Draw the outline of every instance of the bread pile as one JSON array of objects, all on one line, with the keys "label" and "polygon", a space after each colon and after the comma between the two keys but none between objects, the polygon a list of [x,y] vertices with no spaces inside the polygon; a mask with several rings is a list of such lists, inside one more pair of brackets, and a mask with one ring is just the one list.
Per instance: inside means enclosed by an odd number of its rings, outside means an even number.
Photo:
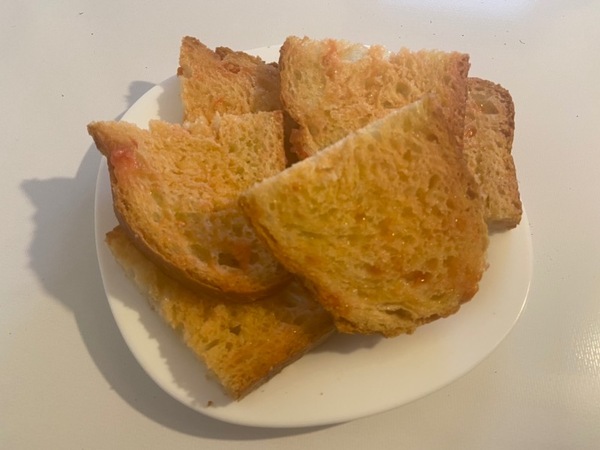
[{"label": "bread pile", "polygon": [[414,332],[418,326],[455,313],[476,294],[485,267],[489,232],[514,228],[521,219],[521,206],[511,149],[514,129],[514,109],[509,92],[493,82],[468,77],[469,55],[455,52],[401,50],[394,54],[379,46],[367,47],[342,41],[289,37],[281,47],[279,64],[225,48],[209,49],[194,37],[182,39],[178,72],[185,119],[181,125],[152,120],[147,130],[124,122],[93,122],[87,128],[108,163],[115,214],[120,224],[106,236],[112,253],[165,321],[176,330],[231,396],[238,400],[336,331],[391,336]]}]

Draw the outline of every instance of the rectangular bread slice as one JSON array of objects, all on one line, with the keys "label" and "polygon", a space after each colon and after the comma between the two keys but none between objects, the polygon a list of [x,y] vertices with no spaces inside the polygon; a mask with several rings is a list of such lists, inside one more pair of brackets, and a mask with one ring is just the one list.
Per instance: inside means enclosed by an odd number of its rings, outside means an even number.
[{"label": "rectangular bread slice", "polygon": [[521,222],[522,210],[517,177],[512,152],[515,124],[514,119],[515,111],[512,97],[508,91],[500,85],[487,80],[471,77],[468,81],[468,95],[465,124],[464,143],[464,154],[469,168],[479,186],[484,204],[484,214],[490,230],[499,231],[514,228]]},{"label": "rectangular bread slice", "polygon": [[435,97],[426,96],[422,100],[396,110],[280,173],[254,185],[240,196],[240,204],[259,234],[286,268],[296,274],[315,292],[317,299],[333,316],[338,330],[351,333],[378,333],[389,336],[412,332],[420,325],[454,313],[477,292],[479,281],[486,267],[487,227],[483,218],[483,207],[472,176],[467,169],[444,110]]},{"label": "rectangular bread slice", "polygon": [[240,301],[249,301],[266,295],[288,281],[290,276],[258,238],[237,204],[238,195],[254,183],[285,169],[282,116],[280,111],[218,116],[209,126],[203,118],[184,126],[156,120],[149,123],[149,131],[125,122],[95,122],[88,125],[88,131],[107,160],[111,181],[114,209],[118,220],[141,251],[179,280],[197,289],[208,289]]},{"label": "rectangular bread slice", "polygon": [[296,281],[273,296],[250,303],[237,303],[225,302],[209,295],[200,294],[189,289],[163,272],[140,252],[131,242],[122,228],[118,227],[107,234],[106,241],[115,258],[163,320],[180,335],[192,352],[206,364],[209,371],[233,399],[240,399],[327,338],[334,330],[330,317]]}]

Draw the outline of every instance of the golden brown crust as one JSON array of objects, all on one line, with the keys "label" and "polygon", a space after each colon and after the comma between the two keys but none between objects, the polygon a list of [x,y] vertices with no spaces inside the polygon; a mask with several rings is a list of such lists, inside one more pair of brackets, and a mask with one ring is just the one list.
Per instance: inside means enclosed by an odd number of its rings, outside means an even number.
[{"label": "golden brown crust", "polygon": [[371,124],[277,175],[257,184],[241,195],[240,200],[243,209],[276,256],[290,271],[300,276],[315,294],[317,299],[333,315],[338,330],[355,333],[379,333],[388,336],[412,332],[419,325],[454,313],[477,292],[479,281],[486,267],[487,228],[483,219],[482,206],[473,178],[466,167],[446,115],[446,109],[437,100],[425,98]]},{"label": "golden brown crust", "polygon": [[237,205],[238,194],[257,181],[281,171],[286,166],[283,147],[282,114],[278,111],[235,116],[225,115],[210,127],[200,121],[187,127],[153,120],[148,131],[123,122],[96,122],[89,125],[88,129],[100,151],[107,157],[116,216],[134,242],[149,258],[182,281],[199,289],[211,289],[239,301],[249,301],[265,295],[288,281],[289,276],[256,235]]},{"label": "golden brown crust", "polygon": [[166,323],[180,334],[184,342],[206,365],[209,370],[233,399],[240,399],[327,338],[334,331],[330,316],[295,282],[270,297],[250,303],[233,303],[220,300],[210,295],[192,291],[165,274],[133,245],[122,228],[118,227],[107,234],[106,241],[116,259]]},{"label": "golden brown crust", "polygon": [[491,231],[498,231],[513,228],[519,224],[522,216],[522,208],[515,165],[512,154],[512,147],[515,126],[514,119],[515,114],[513,101],[509,91],[498,84],[478,78],[468,78],[468,96],[464,140],[464,153],[469,168],[473,174],[483,197],[485,218]]}]

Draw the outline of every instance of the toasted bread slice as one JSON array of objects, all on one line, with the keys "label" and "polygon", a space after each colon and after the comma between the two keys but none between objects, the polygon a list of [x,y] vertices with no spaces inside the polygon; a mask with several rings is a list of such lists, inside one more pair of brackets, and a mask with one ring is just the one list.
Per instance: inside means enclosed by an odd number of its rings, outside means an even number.
[{"label": "toasted bread slice", "polygon": [[94,122],[87,127],[99,150],[106,156],[109,167],[115,214],[135,243],[145,254],[175,277],[195,288],[207,288],[243,300],[251,300],[264,295],[289,280],[289,275],[275,259],[264,244],[259,240],[237,204],[238,194],[257,181],[283,170],[285,161],[282,139],[282,115],[279,111],[240,115],[226,115],[208,127],[201,119],[187,127],[152,120],[148,131],[124,122]]},{"label": "toasted bread slice", "polygon": [[272,296],[250,303],[232,303],[192,291],[163,272],[137,249],[128,238],[126,233],[120,226],[107,234],[106,240],[115,258],[162,318],[170,327],[180,333],[185,343],[203,362],[229,395],[238,400],[266,381],[328,337],[334,329],[330,316],[310,296],[298,282],[289,283],[283,290]]},{"label": "toasted bread slice", "polygon": [[514,121],[515,110],[512,98],[508,90],[497,84],[490,81],[472,77],[468,79],[468,96],[464,140],[464,154],[469,168],[473,174],[483,196],[485,217],[490,230],[496,231],[514,228],[521,222],[522,207],[512,150],[515,126]]},{"label": "toasted bread slice", "polygon": [[396,53],[391,53],[381,46],[365,46],[335,39],[315,40],[290,36],[284,43],[280,52],[281,94],[285,109],[298,125],[292,136],[293,150],[303,159],[343,138],[347,134],[358,129],[398,108],[417,100],[425,93],[436,91],[444,108],[449,109],[447,116],[458,140],[462,141],[467,90],[467,77],[470,64],[468,55],[456,52],[429,51],[425,50],[415,52],[403,49]]},{"label": "toasted bread slice", "polygon": [[467,169],[442,106],[433,98],[427,98],[395,111],[275,176],[256,184],[240,196],[240,203],[255,227],[281,262],[292,272],[300,276],[315,293],[317,299],[333,315],[338,330],[351,333],[380,333],[387,336],[413,332],[419,325],[456,312],[462,303],[472,298],[478,289],[478,283],[486,267],[487,228],[483,218],[481,201],[473,179]]},{"label": "toasted bread slice", "polygon": [[181,93],[184,110],[184,121],[196,121],[200,116],[211,122],[216,114],[240,114],[263,111],[281,110],[279,69],[275,63],[268,64],[256,57],[224,47],[218,47],[215,51],[211,50],[195,38],[187,36],[182,39],[178,72],[181,84]]}]

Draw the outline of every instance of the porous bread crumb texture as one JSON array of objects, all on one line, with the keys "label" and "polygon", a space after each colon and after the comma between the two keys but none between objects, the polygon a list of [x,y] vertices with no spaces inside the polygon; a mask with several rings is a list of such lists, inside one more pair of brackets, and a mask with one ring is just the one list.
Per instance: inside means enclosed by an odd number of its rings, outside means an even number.
[{"label": "porous bread crumb texture", "polygon": [[392,110],[416,101],[424,94],[435,91],[438,95],[443,108],[448,109],[447,116],[458,140],[462,141],[466,92],[466,79],[470,65],[468,55],[460,53],[425,50],[415,52],[403,49],[396,53],[391,53],[381,46],[366,47],[362,45],[334,39],[314,40],[292,36],[287,38],[281,49],[280,63],[281,79],[281,94],[284,107],[297,124],[297,128],[292,133],[293,150],[302,158],[310,156],[341,139],[348,134],[387,114]]},{"label": "porous bread crumb texture", "polygon": [[490,81],[472,77],[468,79],[468,98],[466,112],[464,144],[465,159],[479,186],[484,202],[484,214],[490,230],[497,231],[513,228],[519,224],[522,216],[522,206],[514,161],[511,153],[514,135],[514,104],[509,91],[497,84]]},{"label": "porous bread crumb texture", "polygon": [[387,336],[413,332],[418,325],[453,313],[476,293],[479,281],[486,266],[487,228],[482,217],[482,206],[473,181],[449,132],[443,113],[433,100],[428,99],[391,114],[281,173],[254,186],[240,197],[242,207],[272,250],[288,269],[302,277],[316,294],[318,300],[333,314],[338,330],[354,333],[380,333]]},{"label": "porous bread crumb texture", "polygon": [[120,223],[128,230],[135,243],[151,258],[180,279],[201,288],[210,288],[227,294],[240,295],[239,300],[250,300],[263,295],[288,280],[289,276],[259,239],[236,203],[239,193],[263,178],[280,172],[286,166],[282,143],[282,112],[265,112],[238,116],[226,115],[209,125],[200,120],[188,127],[152,120],[147,131],[123,122],[97,122],[89,125],[89,130],[100,150],[107,156],[115,211]]},{"label": "porous bread crumb texture", "polygon": [[192,122],[202,117],[210,123],[216,115],[229,114],[242,114],[254,112],[281,110],[279,69],[276,64],[267,64],[262,59],[224,47],[218,47],[214,52],[195,38],[187,36],[182,39],[178,72],[181,85],[181,93],[184,110],[184,121]]},{"label": "porous bread crumb texture", "polygon": [[116,259],[167,324],[179,333],[187,345],[203,362],[229,395],[238,400],[325,339],[333,330],[332,318],[308,294],[299,283],[293,282],[273,296],[250,303],[231,303],[203,294],[192,291],[168,276],[136,249],[122,228],[118,227],[107,234],[107,242]]}]

